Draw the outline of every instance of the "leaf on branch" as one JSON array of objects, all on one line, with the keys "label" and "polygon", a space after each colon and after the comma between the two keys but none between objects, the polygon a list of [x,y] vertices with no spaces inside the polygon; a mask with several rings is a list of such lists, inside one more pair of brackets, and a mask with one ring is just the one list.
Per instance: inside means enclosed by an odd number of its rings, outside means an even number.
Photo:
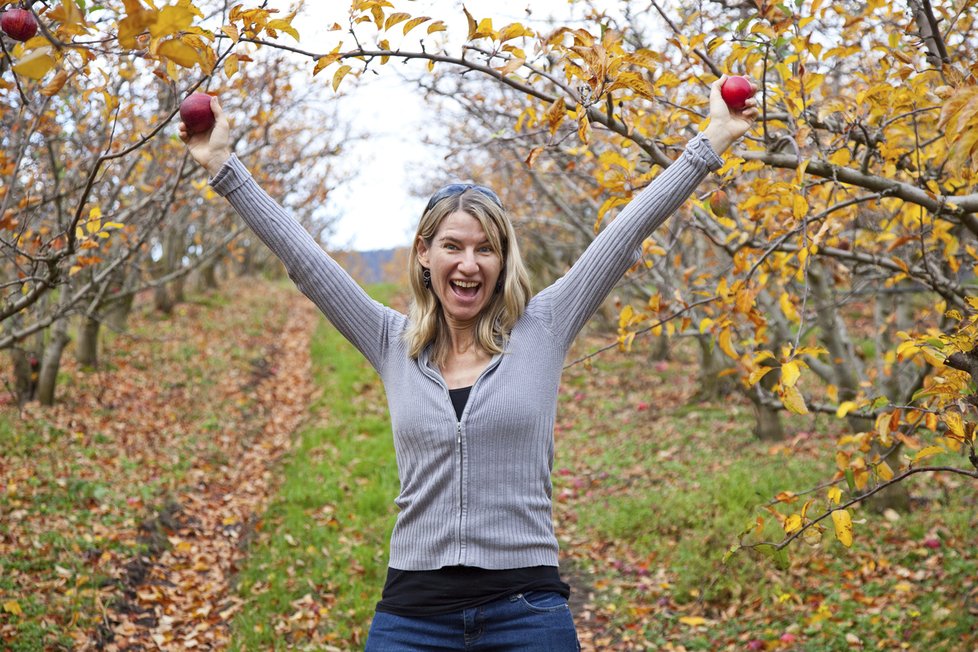
[{"label": "leaf on branch", "polygon": [[526,158],[525,163],[527,167],[532,168],[537,158],[543,150],[543,147],[534,147],[530,152]]},{"label": "leaf on branch", "polygon": [[192,68],[199,60],[199,56],[197,51],[178,38],[174,38],[160,43],[156,52],[161,56],[185,68]]},{"label": "leaf on branch", "polygon": [[320,57],[317,61],[313,71],[314,76],[333,63],[337,61],[341,58],[341,53],[337,52],[334,52],[327,55]]},{"label": "leaf on branch", "polygon": [[231,39],[233,43],[237,44],[240,38],[240,34],[237,25],[229,24],[221,27],[221,31]]},{"label": "leaf on branch", "polygon": [[536,34],[532,30],[519,23],[511,23],[500,29],[498,33],[498,41],[502,43],[515,38],[526,37],[532,37]]},{"label": "leaf on branch", "polygon": [[430,17],[426,16],[420,16],[422,17],[417,17],[410,20],[404,25],[403,30],[403,34],[406,35],[413,29],[421,24],[430,20]]},{"label": "leaf on branch", "polygon": [[53,51],[51,47],[44,47],[30,52],[25,56],[12,66],[12,70],[19,75],[35,80],[40,80],[53,68],[56,62],[54,57],[49,54]]},{"label": "leaf on branch", "polygon": [[850,412],[858,407],[856,402],[852,401],[845,401],[838,406],[836,414],[837,418],[843,418]]},{"label": "leaf on branch", "polygon": [[773,561],[779,570],[787,570],[790,566],[786,549],[782,548],[778,548],[772,544],[759,544],[753,547],[757,551]]},{"label": "leaf on branch", "polygon": [[399,23],[409,19],[411,15],[405,12],[395,12],[387,17],[383,29],[388,30]]},{"label": "leaf on branch", "polygon": [[793,360],[789,362],[786,362],[781,365],[781,384],[785,387],[794,387],[796,384],[800,376],[800,371],[799,364]]},{"label": "leaf on branch", "polygon": [[234,74],[238,72],[239,64],[238,56],[235,54],[231,54],[225,59],[223,67],[226,77],[230,79]]},{"label": "leaf on branch", "polygon": [[476,34],[478,31],[478,24],[473,17],[463,5],[463,12],[467,20],[468,27],[468,31],[466,39],[470,41],[474,39]]},{"label": "leaf on branch", "polygon": [[920,461],[929,457],[947,452],[945,448],[941,446],[928,446],[918,451],[914,456],[912,460],[912,464],[916,464]]},{"label": "leaf on branch", "polygon": [[495,69],[500,73],[501,76],[506,76],[516,71],[525,63],[525,59],[513,57],[504,66]]},{"label": "leaf on branch", "polygon": [[337,69],[337,70],[334,74],[332,81],[332,87],[334,91],[336,91],[343,79],[351,70],[351,66],[347,65],[343,65]]},{"label": "leaf on branch", "polygon": [[192,25],[195,14],[200,13],[188,6],[171,5],[167,6],[160,10],[154,22],[149,25],[150,34],[155,38],[173,35],[185,31]]},{"label": "leaf on branch", "polygon": [[800,530],[803,524],[801,514],[795,513],[788,517],[783,524],[784,531],[789,534]]},{"label": "leaf on branch", "polygon": [[838,505],[840,504],[842,496],[842,490],[837,487],[833,487],[829,488],[827,492],[827,497],[833,504]]},{"label": "leaf on branch", "polygon": [[49,83],[43,87],[40,91],[41,94],[47,97],[51,97],[57,94],[64,86],[68,78],[68,73],[64,70],[59,70]]},{"label": "leaf on branch", "polygon": [[847,509],[840,509],[832,512],[832,517],[836,538],[847,548],[851,546],[853,541],[853,527],[851,517]]},{"label": "leaf on branch", "polygon": [[439,20],[430,24],[427,29],[427,34],[431,34],[443,31],[447,31],[447,28],[444,22]]},{"label": "leaf on branch", "polygon": [[654,100],[654,90],[650,82],[642,75],[636,72],[627,71],[622,73],[607,87],[606,92],[609,92],[623,88],[627,88],[639,96],[649,100]]},{"label": "leaf on branch", "polygon": [[780,396],[783,404],[790,412],[801,415],[810,414],[804,399],[797,387],[790,386],[788,387],[783,387]]},{"label": "leaf on branch", "polygon": [[293,13],[287,16],[282,18],[269,21],[266,26],[266,31],[281,31],[286,33],[293,37],[298,42],[300,38],[298,31],[290,24],[297,14]]}]

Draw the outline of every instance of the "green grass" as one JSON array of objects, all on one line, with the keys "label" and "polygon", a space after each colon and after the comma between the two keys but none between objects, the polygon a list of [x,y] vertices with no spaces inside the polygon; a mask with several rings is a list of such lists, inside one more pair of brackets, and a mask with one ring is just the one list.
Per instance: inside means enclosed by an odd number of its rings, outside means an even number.
[{"label": "green grass", "polygon": [[[798,541],[786,549],[790,566],[782,570],[761,554],[744,549],[723,562],[724,554],[748,525],[763,517],[764,525],[750,540],[781,541],[785,535],[778,521],[763,507],[779,492],[811,489],[833,475],[836,421],[826,418],[785,420],[789,438],[803,429],[817,434],[797,445],[757,441],[752,434],[751,408],[735,395],[716,403],[682,402],[696,388],[670,371],[659,377],[615,352],[602,358],[590,371],[571,369],[564,378],[555,483],[564,549],[573,556],[577,591],[590,593],[590,608],[613,634],[607,649],[660,649],[680,645],[687,650],[744,649],[750,639],[765,643],[767,649],[850,650],[856,635],[863,649],[975,650],[974,618],[967,611],[966,594],[977,586],[978,562],[972,545],[977,522],[973,481],[918,476],[907,482],[916,509],[887,518],[867,508],[854,508],[855,542],[848,550],[836,540],[829,520],[817,548]],[[824,489],[778,508],[782,515],[798,511],[809,496],[825,505]],[[929,457],[927,464],[969,465],[957,454]],[[681,615],[703,615],[712,622],[700,627],[678,622]],[[696,362],[687,360],[669,367],[684,375]],[[937,551],[922,544],[936,533],[942,542]],[[780,641],[784,635],[795,638],[795,648]]]},{"label": "green grass", "polygon": [[[396,512],[393,501],[398,492],[398,476],[385,398],[379,378],[360,353],[324,322],[315,333],[311,347],[315,379],[322,392],[314,406],[315,422],[303,430],[282,471],[283,483],[260,524],[261,530],[238,579],[239,593],[249,601],[233,622],[232,650],[259,650],[282,649],[309,639],[344,642],[365,640],[367,628],[386,575],[388,543]],[[287,619],[298,612],[307,615],[299,620],[313,629],[299,627]],[[390,290],[373,290],[382,301]]]}]

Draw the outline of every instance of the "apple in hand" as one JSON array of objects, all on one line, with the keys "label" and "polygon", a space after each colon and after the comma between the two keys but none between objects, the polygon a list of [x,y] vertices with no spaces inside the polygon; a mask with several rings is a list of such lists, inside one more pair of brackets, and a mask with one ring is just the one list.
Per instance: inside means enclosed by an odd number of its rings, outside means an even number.
[{"label": "apple in hand", "polygon": [[211,95],[200,92],[194,92],[181,103],[179,111],[181,119],[186,126],[187,133],[191,135],[209,131],[215,125],[215,117],[210,107]]},{"label": "apple in hand", "polygon": [[746,77],[740,76],[731,76],[726,79],[721,87],[721,95],[723,99],[730,108],[737,111],[742,110],[746,107],[746,101],[752,97],[755,92],[751,83]]},{"label": "apple in hand", "polygon": [[37,21],[29,10],[15,7],[5,11],[0,19],[0,29],[12,39],[23,42],[28,40],[36,34],[38,27]]}]

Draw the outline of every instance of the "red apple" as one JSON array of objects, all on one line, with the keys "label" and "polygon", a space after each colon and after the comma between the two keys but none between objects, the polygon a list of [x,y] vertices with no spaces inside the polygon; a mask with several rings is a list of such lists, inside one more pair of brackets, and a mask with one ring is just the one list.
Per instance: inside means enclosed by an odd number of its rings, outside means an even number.
[{"label": "red apple", "polygon": [[211,95],[195,91],[182,102],[179,109],[181,118],[187,129],[188,134],[192,135],[209,131],[215,125],[215,117],[210,107]]},{"label": "red apple", "polygon": [[0,29],[12,39],[23,42],[28,40],[36,34],[38,27],[37,22],[32,13],[26,9],[15,7],[5,11],[0,19]]},{"label": "red apple", "polygon": [[747,100],[753,96],[754,92],[752,84],[746,77],[740,76],[731,76],[726,79],[721,87],[721,93],[722,97],[726,103],[731,109],[739,111],[745,108]]}]

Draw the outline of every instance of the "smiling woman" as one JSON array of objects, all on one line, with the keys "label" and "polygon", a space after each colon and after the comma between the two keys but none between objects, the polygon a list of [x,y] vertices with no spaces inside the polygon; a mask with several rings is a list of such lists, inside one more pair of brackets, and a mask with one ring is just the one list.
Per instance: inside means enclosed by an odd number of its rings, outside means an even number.
[{"label": "smiling woman", "polygon": [[594,241],[563,278],[533,297],[509,216],[493,191],[470,183],[447,186],[431,197],[420,221],[410,261],[412,307],[408,316],[373,301],[257,183],[230,150],[229,124],[216,99],[211,101],[217,124],[208,134],[181,133],[195,159],[211,172],[213,189],[227,198],[258,236],[282,259],[291,278],[378,371],[386,388],[400,481],[399,512],[391,539],[387,580],[368,636],[367,650],[489,650],[560,651],[580,649],[568,604],[569,588],[560,578],[551,503],[557,394],[565,355],[579,331],[633,262],[644,240],[681,205],[708,172],[723,165],[717,154],[745,133],[757,113],[751,99],[743,110],[728,110],[720,95],[721,78],[712,88],[710,126],[689,143],[682,155],[629,204]]}]

